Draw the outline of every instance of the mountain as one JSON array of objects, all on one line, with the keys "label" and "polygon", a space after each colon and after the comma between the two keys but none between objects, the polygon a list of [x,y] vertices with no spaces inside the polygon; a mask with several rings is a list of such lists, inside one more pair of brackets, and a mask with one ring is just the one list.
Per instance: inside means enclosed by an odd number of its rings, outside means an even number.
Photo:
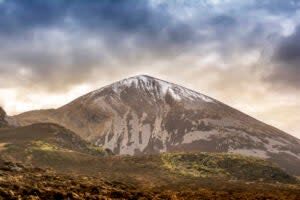
[{"label": "mountain", "polygon": [[255,119],[214,99],[181,86],[148,76],[142,75],[122,80],[85,95],[62,107],[57,109],[33,111],[14,116],[13,119],[20,125],[27,125],[39,122],[57,123],[75,132],[85,139],[95,144],[111,150],[116,154],[127,154],[131,155],[152,154],[164,152],[231,152],[269,159],[276,162],[282,167],[295,174],[300,175],[300,140],[288,134]]}]

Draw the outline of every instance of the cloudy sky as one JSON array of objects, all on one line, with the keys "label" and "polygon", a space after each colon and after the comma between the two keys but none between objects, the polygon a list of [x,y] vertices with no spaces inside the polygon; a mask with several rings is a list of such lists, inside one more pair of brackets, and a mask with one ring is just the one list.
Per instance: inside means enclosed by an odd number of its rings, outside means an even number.
[{"label": "cloudy sky", "polygon": [[78,0],[0,0],[0,105],[4,107],[10,115],[33,109],[58,107],[85,93],[126,77],[141,74],[147,74],[183,85],[217,99],[300,138],[300,0],[147,0],[96,0],[92,1]]}]

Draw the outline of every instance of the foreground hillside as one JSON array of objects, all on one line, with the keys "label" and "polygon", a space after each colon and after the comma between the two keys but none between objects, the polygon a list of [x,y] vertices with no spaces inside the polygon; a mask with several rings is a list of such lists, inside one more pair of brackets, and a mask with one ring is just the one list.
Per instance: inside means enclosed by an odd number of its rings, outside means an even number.
[{"label": "foreground hillside", "polygon": [[300,197],[300,189],[298,180],[270,161],[231,153],[168,153],[152,155],[130,156],[122,156],[112,155],[108,152],[85,141],[71,131],[56,124],[41,123],[22,127],[3,126],[0,130],[0,199],[139,199],[228,199],[232,198],[249,199],[265,198],[272,199],[296,199]]},{"label": "foreground hillside", "polygon": [[[218,154],[165,154],[160,157],[156,156],[144,157],[106,157],[102,162],[102,170],[99,168],[94,170],[99,170],[98,174],[63,173],[58,170],[43,169],[35,167],[26,166],[19,163],[6,162],[0,159],[0,199],[218,199],[222,200],[231,199],[282,199],[297,200],[300,196],[300,186],[295,179],[276,167],[264,161],[232,155]],[[227,165],[228,161],[232,161],[230,165]]]},{"label": "foreground hillside", "polygon": [[[154,155],[134,156],[108,156],[107,152],[84,141],[78,136],[72,132],[60,126],[53,124],[34,124],[29,126],[19,127],[0,128],[0,156],[3,160],[43,168],[51,168],[58,172],[71,172],[83,174],[107,176],[121,178],[125,180],[140,176],[141,179],[145,178],[149,180],[156,177],[158,181],[168,178],[180,178],[181,176],[194,177],[213,177],[229,179],[250,181],[255,180],[272,181],[294,183],[293,177],[288,174],[273,163],[262,159],[234,154],[218,153],[171,153]],[[124,176],[126,173],[128,177]]]}]

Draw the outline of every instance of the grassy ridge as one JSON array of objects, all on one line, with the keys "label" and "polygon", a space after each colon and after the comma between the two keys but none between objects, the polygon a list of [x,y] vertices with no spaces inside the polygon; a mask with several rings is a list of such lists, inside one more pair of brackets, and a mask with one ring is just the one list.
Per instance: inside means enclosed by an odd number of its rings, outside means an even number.
[{"label": "grassy ridge", "polygon": [[63,172],[72,171],[79,172],[84,171],[87,167],[87,171],[91,171],[94,167],[89,163],[93,163],[98,157],[102,157],[106,155],[106,151],[99,147],[97,147],[83,140],[78,136],[76,134],[65,128],[55,124],[42,123],[40,124],[36,124],[24,127],[20,127],[0,128],[0,157],[7,161],[16,162],[43,168],[51,168],[55,170]]},{"label": "grassy ridge", "polygon": [[232,179],[246,180],[251,181],[255,180],[268,181],[291,182],[296,182],[296,178],[288,174],[273,163],[265,160],[253,157],[238,155],[239,154],[223,153],[199,153],[195,154],[187,153],[173,153],[169,154],[165,154],[161,155],[163,162],[165,167],[174,172],[196,177],[222,177]]}]

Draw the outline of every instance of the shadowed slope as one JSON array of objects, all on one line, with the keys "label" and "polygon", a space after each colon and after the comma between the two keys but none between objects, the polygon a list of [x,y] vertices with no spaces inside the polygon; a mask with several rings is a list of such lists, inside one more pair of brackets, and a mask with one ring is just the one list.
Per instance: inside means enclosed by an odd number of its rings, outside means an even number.
[{"label": "shadowed slope", "polygon": [[16,162],[22,162],[22,163],[35,165],[41,167],[71,168],[74,163],[80,164],[81,162],[94,160],[97,157],[105,155],[106,153],[102,148],[90,144],[82,139],[74,133],[56,124],[42,123],[44,124],[35,124],[23,127],[12,128],[14,127],[0,129],[0,156],[5,160],[10,160]]}]

